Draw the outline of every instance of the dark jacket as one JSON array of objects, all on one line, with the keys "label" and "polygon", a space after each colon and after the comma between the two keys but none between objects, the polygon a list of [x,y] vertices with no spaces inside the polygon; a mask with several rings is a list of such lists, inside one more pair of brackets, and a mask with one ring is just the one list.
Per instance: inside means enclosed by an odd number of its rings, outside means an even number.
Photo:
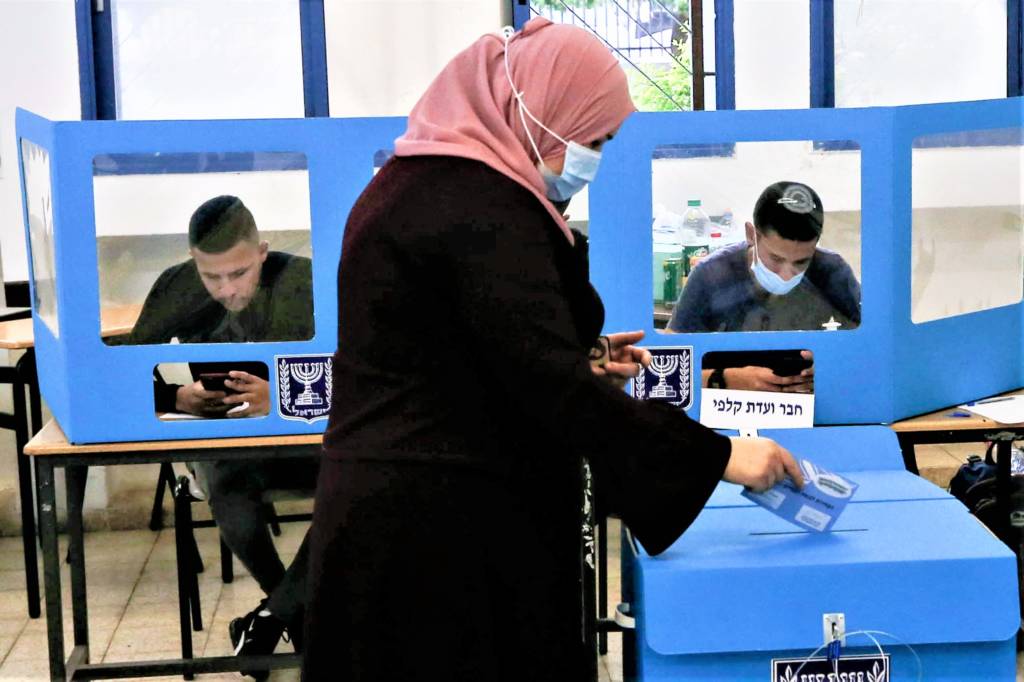
[{"label": "dark jacket", "polygon": [[[262,266],[259,289],[251,302],[238,316],[243,339],[217,338],[217,331],[228,312],[207,293],[192,259],[168,268],[157,279],[146,298],[141,313],[128,339],[130,344],[157,344],[168,343],[175,338],[182,343],[211,343],[233,341],[257,342],[303,340],[311,338],[314,332],[311,261],[307,258],[271,251]],[[201,372],[225,372],[233,369],[245,371],[267,379],[268,371],[264,363],[233,362],[229,363],[191,363],[190,368],[195,379]],[[178,385],[164,383],[157,374],[155,388],[156,412],[169,412],[175,410],[175,395]]]},{"label": "dark jacket", "polygon": [[573,248],[538,201],[522,187],[477,161],[447,157],[414,157],[389,160],[357,201],[346,225],[339,275],[339,345],[334,364],[333,400],[313,526],[312,595],[304,679],[568,680],[580,677],[585,656],[579,637],[581,458],[589,457],[600,505],[621,515],[649,550],[662,552],[693,521],[723,473],[731,444],[670,406],[634,400],[591,372],[587,354],[603,324],[603,306],[588,281],[584,244]]}]

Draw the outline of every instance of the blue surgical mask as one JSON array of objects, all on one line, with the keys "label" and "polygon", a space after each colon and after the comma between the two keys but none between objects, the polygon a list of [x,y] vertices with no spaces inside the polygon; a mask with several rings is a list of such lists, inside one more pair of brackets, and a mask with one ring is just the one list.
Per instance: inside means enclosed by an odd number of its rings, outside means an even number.
[{"label": "blue surgical mask", "polygon": [[781,276],[771,270],[760,260],[757,247],[757,234],[755,229],[754,234],[754,256],[752,260],[751,269],[757,282],[769,293],[775,295],[786,295],[800,284],[806,271],[802,271],[788,280],[784,280]]},{"label": "blue surgical mask", "polygon": [[556,174],[540,161],[537,166],[543,177],[546,187],[546,196],[554,201],[566,201],[595,179],[602,153],[571,141],[568,143],[562,173]]},{"label": "blue surgical mask", "polygon": [[[601,157],[601,153],[572,141],[568,141],[547,127],[529,112],[523,100],[524,93],[518,91],[512,80],[509,59],[509,42],[512,36],[512,29],[504,29],[503,34],[505,41],[505,50],[504,59],[508,80],[518,105],[521,120],[525,131],[538,160],[537,167],[543,178],[546,188],[546,196],[557,203],[567,201],[595,179]],[[561,174],[556,174],[543,163],[543,159],[527,124],[526,116],[541,128],[566,145],[566,153]]]}]

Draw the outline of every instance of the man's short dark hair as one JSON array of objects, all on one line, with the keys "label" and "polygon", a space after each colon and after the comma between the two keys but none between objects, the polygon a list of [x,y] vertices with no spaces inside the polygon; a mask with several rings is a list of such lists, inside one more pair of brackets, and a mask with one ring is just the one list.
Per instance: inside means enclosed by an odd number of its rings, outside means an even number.
[{"label": "man's short dark hair", "polygon": [[251,213],[237,196],[223,195],[207,200],[192,215],[189,224],[189,246],[204,252],[215,254],[227,251],[241,241],[246,240],[254,242],[258,240],[258,233],[255,221]]},{"label": "man's short dark hair", "polygon": [[755,205],[753,219],[755,227],[763,233],[773,230],[785,239],[805,242],[819,239],[822,233],[824,216],[822,204],[820,198],[814,190],[805,184],[789,181],[780,181],[772,184],[763,191]]}]

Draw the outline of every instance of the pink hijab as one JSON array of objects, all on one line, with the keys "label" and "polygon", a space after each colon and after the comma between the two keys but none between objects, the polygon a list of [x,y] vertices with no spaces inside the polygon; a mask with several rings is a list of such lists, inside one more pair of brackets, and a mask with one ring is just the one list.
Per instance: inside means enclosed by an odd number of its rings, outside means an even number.
[{"label": "pink hijab", "polygon": [[[479,160],[527,189],[540,200],[572,244],[573,236],[562,216],[545,194],[545,185],[531,145],[527,138],[506,72],[504,57],[504,38],[498,34],[486,34],[450,61],[428,88],[410,114],[406,133],[395,141],[396,156],[447,155]],[[598,39],[579,27],[555,24],[543,18],[533,18],[509,42],[509,62],[513,80],[531,114],[562,138],[585,146],[613,132],[635,108],[629,96],[626,75],[613,55]],[[563,144],[527,117],[527,124],[542,157],[553,157],[566,150]]]}]

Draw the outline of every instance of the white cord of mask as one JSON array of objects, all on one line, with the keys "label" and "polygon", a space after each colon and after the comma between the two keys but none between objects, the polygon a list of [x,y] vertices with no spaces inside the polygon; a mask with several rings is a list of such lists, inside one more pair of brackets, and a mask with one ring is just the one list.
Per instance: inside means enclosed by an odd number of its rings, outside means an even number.
[{"label": "white cord of mask", "polygon": [[515,32],[511,27],[506,27],[501,30],[504,41],[504,61],[507,79],[513,94],[517,101],[520,118],[527,136],[538,160],[543,163],[539,150],[530,131],[526,120],[527,116],[542,129],[567,146],[568,142],[541,122],[529,111],[524,102],[524,94],[515,87],[511,74],[509,51],[510,42]]},{"label": "white cord of mask", "polygon": [[[878,650],[880,655],[884,656],[884,650],[875,635],[887,637],[908,649],[914,657],[917,667],[917,681],[921,682],[923,678],[923,665],[921,660],[914,648],[894,635],[883,631],[873,630],[857,630],[845,634],[846,639],[858,635],[863,635],[872,641]],[[803,668],[816,656],[824,649],[828,647],[829,642],[820,646],[816,649],[807,657],[803,661],[797,669],[794,675],[798,676]],[[838,681],[838,663],[839,659],[833,660],[833,671]]]}]

